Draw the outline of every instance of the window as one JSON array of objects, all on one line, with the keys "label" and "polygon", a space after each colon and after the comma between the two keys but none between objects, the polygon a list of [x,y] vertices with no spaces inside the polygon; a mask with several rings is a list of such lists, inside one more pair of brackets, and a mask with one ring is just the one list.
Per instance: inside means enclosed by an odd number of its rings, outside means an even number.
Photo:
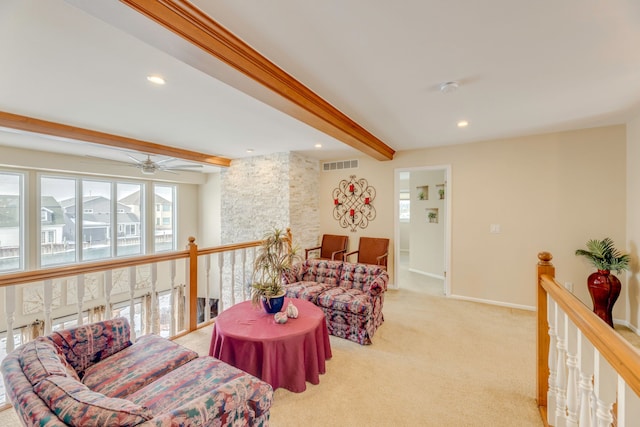
[{"label": "window", "polygon": [[[46,219],[44,214],[41,215],[40,232],[40,265],[45,266],[65,264],[84,261],[93,261],[117,257],[141,255],[145,252],[144,238],[146,227],[144,223],[145,183],[48,176],[42,175],[40,179],[41,203],[40,210],[48,212]],[[160,218],[169,218],[169,223],[163,225],[164,250],[174,250],[173,239],[173,210],[166,213],[161,212]],[[176,188],[172,186],[160,186],[169,190],[162,200],[171,206]],[[156,226],[152,222],[150,232]]]},{"label": "window", "polygon": [[410,192],[400,192],[399,205],[399,220],[402,222],[406,222],[410,221]]},{"label": "window", "polygon": [[[41,256],[40,261],[40,266],[46,266],[58,264],[74,263],[77,259],[75,251],[75,238],[76,232],[75,228],[76,218],[76,179],[49,177],[40,177],[40,212],[47,212],[46,216],[42,215],[40,229],[41,239],[40,252]],[[48,238],[48,232],[53,232],[54,238]]]},{"label": "window", "polygon": [[19,270],[24,269],[24,250],[23,252],[24,227],[23,204],[24,178],[24,174],[4,172],[0,174],[0,272]]},{"label": "window", "polygon": [[118,229],[116,252],[118,256],[132,256],[144,253],[143,238],[140,225],[144,217],[143,212],[144,188],[142,184],[134,183],[119,183],[116,183],[117,202],[116,207],[116,222]]},{"label": "window", "polygon": [[155,252],[161,252],[175,250],[175,207],[174,203],[176,190],[176,186],[160,185],[154,185],[154,201],[156,206],[155,231],[154,248]]}]

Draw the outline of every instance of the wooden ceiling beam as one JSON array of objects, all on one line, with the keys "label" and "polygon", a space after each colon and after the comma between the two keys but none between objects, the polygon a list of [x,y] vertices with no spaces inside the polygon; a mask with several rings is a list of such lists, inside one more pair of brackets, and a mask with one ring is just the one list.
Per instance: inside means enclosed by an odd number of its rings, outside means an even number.
[{"label": "wooden ceiling beam", "polygon": [[315,128],[360,151],[380,160],[391,160],[396,152],[390,147],[294,78],[187,1],[181,0],[119,0],[122,2],[232,68],[235,74],[240,73],[247,78],[215,75],[218,79]]},{"label": "wooden ceiling beam", "polygon": [[92,130],[10,113],[0,111],[0,127],[10,128],[32,133],[48,135],[120,148],[151,154],[163,155],[220,167],[229,167],[231,159],[159,144]]}]

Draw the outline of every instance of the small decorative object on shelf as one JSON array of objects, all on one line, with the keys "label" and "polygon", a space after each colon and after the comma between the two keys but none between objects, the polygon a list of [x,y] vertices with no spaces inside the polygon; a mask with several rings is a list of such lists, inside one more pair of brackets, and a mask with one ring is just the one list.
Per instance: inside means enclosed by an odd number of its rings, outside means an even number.
[{"label": "small decorative object on shelf", "polygon": [[441,185],[437,185],[438,189],[439,199],[441,199],[441,200],[445,198],[445,191],[444,184],[439,184]]},{"label": "small decorative object on shelf", "polygon": [[376,211],[373,205],[376,195],[375,189],[369,185],[366,179],[356,179],[356,175],[351,175],[349,180],[341,180],[337,188],[333,189],[332,196],[334,207],[333,212],[333,216],[343,228],[350,228],[350,231],[354,232],[359,228],[365,229],[376,216]]},{"label": "small decorative object on shelf", "polygon": [[427,213],[427,219],[429,223],[438,223],[438,209],[436,208],[428,208],[426,209]]},{"label": "small decorative object on shelf", "polygon": [[421,200],[428,200],[429,198],[429,186],[427,185],[423,185],[421,186],[417,186],[416,188],[418,192],[418,199]]},{"label": "small decorative object on shelf", "polygon": [[293,305],[292,301],[289,301],[287,306],[286,311],[287,317],[292,318],[297,318],[299,313],[297,307],[294,305]]}]

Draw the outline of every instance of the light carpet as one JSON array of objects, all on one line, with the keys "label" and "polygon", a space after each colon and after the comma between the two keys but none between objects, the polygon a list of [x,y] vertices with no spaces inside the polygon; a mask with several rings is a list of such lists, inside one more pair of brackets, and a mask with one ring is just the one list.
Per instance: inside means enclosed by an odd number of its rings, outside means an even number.
[{"label": "light carpet", "polygon": [[[327,373],[321,376],[319,385],[308,384],[304,393],[293,393],[283,389],[276,390],[271,411],[271,427],[297,426],[537,426],[542,425],[535,401],[535,314],[531,312],[450,299],[437,295],[438,290],[417,287],[387,291],[384,308],[385,323],[376,332],[372,345],[364,346],[331,336],[333,357],[326,363]],[[211,327],[206,327],[177,341],[203,355],[208,353]],[[0,412],[0,426],[18,426],[19,422],[12,410]]]}]

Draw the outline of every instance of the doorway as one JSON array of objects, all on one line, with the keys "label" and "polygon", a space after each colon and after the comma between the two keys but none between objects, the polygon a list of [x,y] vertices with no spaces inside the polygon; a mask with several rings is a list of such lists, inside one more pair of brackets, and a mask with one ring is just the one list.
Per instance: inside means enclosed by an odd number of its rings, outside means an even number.
[{"label": "doorway", "polygon": [[395,170],[395,198],[396,202],[395,217],[395,251],[394,256],[397,261],[394,270],[394,288],[406,288],[441,295],[450,295],[450,287],[451,273],[450,269],[451,203],[451,165],[411,168],[400,168]]}]

